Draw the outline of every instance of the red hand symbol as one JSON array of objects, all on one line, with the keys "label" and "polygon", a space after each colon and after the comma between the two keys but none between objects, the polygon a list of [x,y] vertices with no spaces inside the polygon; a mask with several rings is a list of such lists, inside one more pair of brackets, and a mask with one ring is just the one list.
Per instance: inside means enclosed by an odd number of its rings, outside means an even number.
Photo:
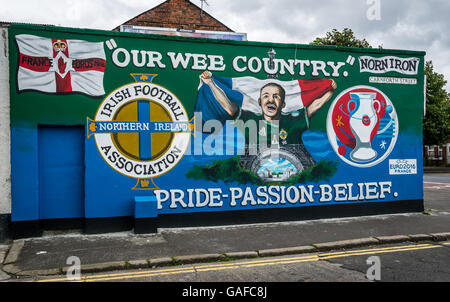
[{"label": "red hand symbol", "polygon": [[67,63],[64,61],[62,57],[60,57],[58,61],[58,65],[59,71],[61,74],[65,74],[63,73],[65,72]]}]

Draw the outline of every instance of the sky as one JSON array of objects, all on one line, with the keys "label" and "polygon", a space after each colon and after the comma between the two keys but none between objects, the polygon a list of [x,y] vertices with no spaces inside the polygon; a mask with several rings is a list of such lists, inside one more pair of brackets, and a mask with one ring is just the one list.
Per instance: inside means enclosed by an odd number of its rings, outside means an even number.
[{"label": "sky", "polygon": [[[442,73],[447,81],[446,90],[450,93],[450,1],[446,0],[280,0],[273,1],[263,0],[207,0],[204,10],[236,32],[247,33],[248,40],[255,41],[308,44],[318,37],[323,37],[334,28],[341,31],[345,28],[351,28],[358,39],[365,39],[374,47],[381,46],[386,49],[400,49],[426,51],[426,61],[432,60],[435,72]],[[0,21],[9,22],[22,22],[55,25],[59,26],[110,30],[139,14],[160,4],[163,0],[17,0],[0,0]],[[201,6],[201,0],[191,0],[194,4]]]}]

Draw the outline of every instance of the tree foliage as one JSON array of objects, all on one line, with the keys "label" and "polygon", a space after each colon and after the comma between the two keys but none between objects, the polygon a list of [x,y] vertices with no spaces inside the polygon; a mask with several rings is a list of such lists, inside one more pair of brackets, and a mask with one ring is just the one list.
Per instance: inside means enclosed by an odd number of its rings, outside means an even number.
[{"label": "tree foliage", "polygon": [[[365,39],[360,39],[356,38],[352,30],[348,28],[344,28],[343,32],[339,32],[337,29],[333,29],[332,32],[327,32],[325,37],[318,37],[312,42],[309,44],[318,45],[331,45],[348,47],[367,48],[373,48]],[[378,47],[381,48],[381,46]]]},{"label": "tree foliage", "polygon": [[425,74],[427,78],[426,83],[426,97],[427,101],[426,106],[426,114],[423,121],[423,143],[426,145],[439,145],[446,142],[450,135],[450,94],[447,93],[444,88],[447,82],[442,74],[437,73],[433,71],[433,65],[432,61],[427,61],[425,65]]}]

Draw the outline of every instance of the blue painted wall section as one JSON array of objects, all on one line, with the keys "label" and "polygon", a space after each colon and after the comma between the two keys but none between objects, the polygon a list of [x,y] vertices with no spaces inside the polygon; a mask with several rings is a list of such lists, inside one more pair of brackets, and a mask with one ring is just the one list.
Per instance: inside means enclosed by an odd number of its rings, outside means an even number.
[{"label": "blue painted wall section", "polygon": [[22,125],[11,128],[11,179],[12,209],[11,218],[12,222],[21,221],[39,220],[39,186],[38,179],[39,175],[38,162],[38,139],[37,130],[33,125],[23,124]]},{"label": "blue painted wall section", "polygon": [[85,132],[84,127],[44,126],[40,126],[38,131],[39,141],[39,197],[40,219],[79,218],[84,217],[84,136]]}]

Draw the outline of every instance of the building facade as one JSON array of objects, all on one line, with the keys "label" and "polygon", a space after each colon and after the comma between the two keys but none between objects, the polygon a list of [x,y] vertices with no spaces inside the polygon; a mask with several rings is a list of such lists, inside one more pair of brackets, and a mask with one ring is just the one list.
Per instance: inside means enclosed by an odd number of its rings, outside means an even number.
[{"label": "building facade", "polygon": [[[162,28],[170,28],[190,30],[199,30],[223,32],[234,32],[230,28],[204,11],[196,5],[187,0],[168,0],[155,7],[136,16],[121,25],[127,25]],[[119,31],[120,29],[120,25],[112,30]]]},{"label": "building facade", "polygon": [[[223,40],[20,24],[1,29],[0,58],[1,111],[0,136],[2,140],[0,177],[2,232],[17,238],[35,236],[50,228],[81,228],[87,233],[133,230],[137,233],[156,232],[158,227],[191,226],[294,220],[423,211],[423,184],[422,128],[424,89],[424,52],[413,51]],[[190,5],[188,1],[172,0],[162,4],[186,3]]]},{"label": "building facade", "polygon": [[435,166],[444,165],[450,165],[450,140],[448,140],[446,144],[440,145],[435,145],[427,146],[429,145],[424,145],[423,149],[424,159],[425,165]]}]

